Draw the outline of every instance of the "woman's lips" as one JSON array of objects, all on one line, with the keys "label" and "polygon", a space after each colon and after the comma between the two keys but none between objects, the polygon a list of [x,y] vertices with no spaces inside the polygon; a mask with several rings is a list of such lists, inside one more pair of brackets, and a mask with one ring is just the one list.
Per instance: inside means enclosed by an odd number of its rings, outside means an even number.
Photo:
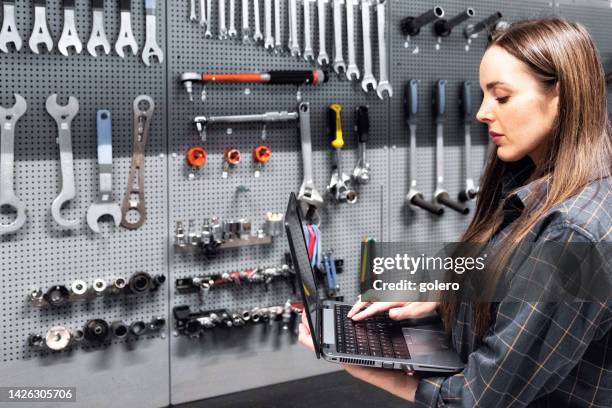
[{"label": "woman's lips", "polygon": [[489,134],[493,142],[496,142],[503,137],[503,134],[501,134],[491,131],[489,131]]}]

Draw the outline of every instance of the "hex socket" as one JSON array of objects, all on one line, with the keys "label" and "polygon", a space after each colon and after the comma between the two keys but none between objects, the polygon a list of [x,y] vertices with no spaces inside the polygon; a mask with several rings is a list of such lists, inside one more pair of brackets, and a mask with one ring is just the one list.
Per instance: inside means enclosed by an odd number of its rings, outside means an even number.
[{"label": "hex socket", "polygon": [[437,5],[431,9],[421,15],[417,17],[407,17],[400,21],[400,26],[402,33],[406,36],[415,36],[419,34],[422,27],[430,23],[443,17],[445,13],[444,12],[443,8]]}]

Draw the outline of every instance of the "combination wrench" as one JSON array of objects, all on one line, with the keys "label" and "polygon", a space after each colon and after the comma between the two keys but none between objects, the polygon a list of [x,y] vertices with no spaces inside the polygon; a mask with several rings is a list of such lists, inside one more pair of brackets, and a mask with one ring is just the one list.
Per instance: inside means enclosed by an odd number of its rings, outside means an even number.
[{"label": "combination wrench", "polygon": [[249,11],[249,0],[241,0],[242,10],[242,30],[241,28],[242,36],[242,40],[245,45],[251,42],[252,32],[249,25],[250,14]]},{"label": "combination wrench", "polygon": [[[218,0],[218,13],[219,29],[219,33],[218,38],[221,40],[226,40],[228,37],[228,32],[226,24],[226,5],[225,0]],[[209,22],[210,24],[210,19]]]},{"label": "combination wrench", "polygon": [[281,15],[280,0],[274,0],[274,39],[275,43],[274,48],[276,54],[282,54],[284,50],[283,49],[281,35],[281,25],[280,21]]},{"label": "combination wrench", "polygon": [[138,45],[133,34],[131,22],[131,0],[120,0],[120,18],[121,16],[120,25],[120,31],[115,46],[116,53],[122,58],[124,58],[124,48],[129,47],[133,55],[138,54]]},{"label": "combination wrench", "polygon": [[317,63],[321,66],[328,65],[329,63],[329,57],[326,51],[326,7],[325,0],[317,0],[318,25],[319,33],[319,51],[317,59]]},{"label": "combination wrench", "polygon": [[49,115],[56,121],[58,132],[58,136],[56,140],[59,145],[60,153],[61,183],[62,187],[60,193],[53,202],[51,208],[51,214],[56,223],[61,227],[67,229],[75,228],[79,224],[79,220],[67,220],[62,216],[61,211],[63,207],[76,197],[76,191],[73,164],[73,157],[71,137],[71,123],[79,111],[79,101],[71,95],[68,100],[68,104],[64,106],[59,105],[57,101],[57,94],[53,94],[46,99],[46,109]]},{"label": "combination wrench", "polygon": [[14,147],[15,127],[17,122],[27,109],[27,104],[25,100],[22,96],[15,94],[14,96],[16,103],[9,109],[0,106],[0,207],[7,207],[16,210],[16,218],[12,223],[6,224],[0,224],[0,235],[13,233],[20,229],[26,222],[26,218],[25,204],[18,199],[14,191]]},{"label": "combination wrench", "polygon": [[355,0],[345,0],[346,4],[347,32],[348,60],[348,64],[346,72],[347,79],[350,81],[354,80],[358,80],[360,77],[360,72],[358,68],[356,63],[355,48],[355,44],[354,37],[355,39],[354,26],[354,12]]},{"label": "combination wrench", "polygon": [[105,54],[109,55],[111,47],[105,33],[104,22],[104,0],[92,0],[93,21],[91,35],[86,47],[88,51],[93,57],[97,57],[96,49],[99,47],[103,48]]},{"label": "combination wrench", "polygon": [[288,0],[289,29],[289,33],[288,46],[290,53],[292,57],[299,57],[301,53],[299,43],[297,21],[297,0]]},{"label": "combination wrench", "polygon": [[235,24],[235,1],[237,0],[229,0],[229,23],[228,34],[229,38],[234,38],[237,36],[237,32]]},{"label": "combination wrench", "polygon": [[20,50],[22,46],[22,40],[18,32],[15,17],[15,0],[3,0],[3,23],[0,32],[0,49],[2,52],[9,53],[8,44],[12,43],[16,51]]},{"label": "combination wrench", "polygon": [[367,184],[370,180],[370,164],[367,162],[366,151],[369,134],[370,125],[369,118],[369,110],[367,106],[358,106],[356,109],[356,128],[359,140],[359,159],[353,171],[352,177],[358,184]]},{"label": "combination wrench", "polygon": [[253,36],[253,40],[257,43],[262,42],[264,38],[261,29],[260,6],[260,0],[253,0],[254,8],[254,23],[255,27]]},{"label": "combination wrench", "polygon": [[[137,229],[145,223],[146,219],[146,213],[144,189],[144,171],[145,149],[149,134],[150,124],[155,107],[153,99],[149,96],[145,95],[141,95],[134,100],[133,107],[133,155],[128,177],[128,186],[122,204],[122,217],[121,226],[129,230]],[[139,217],[137,221],[133,222],[129,221],[128,213],[137,213]],[[148,106],[144,109],[140,108],[141,103]]]},{"label": "combination wrench", "polygon": [[334,57],[333,68],[336,74],[340,75],[346,73],[346,65],[343,58],[343,40],[342,17],[342,3],[346,0],[333,0],[333,14],[334,36]]},{"label": "combination wrench", "polygon": [[204,36],[204,37],[208,39],[213,37],[211,29],[211,25],[212,5],[212,0],[206,0],[206,9],[204,9],[203,2],[203,0],[201,0],[200,7],[201,5],[201,14],[205,14],[206,18],[205,22],[206,26],[206,30]]},{"label": "combination wrench", "polygon": [[268,50],[274,49],[274,37],[272,34],[272,0],[264,0],[264,7],[265,31],[264,48]]},{"label": "combination wrench", "polygon": [[301,102],[298,108],[299,114],[301,147],[303,171],[303,180],[298,195],[298,199],[300,202],[305,218],[312,221],[316,224],[320,221],[318,209],[322,207],[324,202],[322,197],[316,189],[314,185],[312,167],[312,148],[310,118],[310,108],[308,102]]},{"label": "combination wrench", "polygon": [[386,31],[385,27],[386,13],[385,6],[386,0],[384,0],[377,4],[376,8],[377,10],[377,20],[378,42],[380,76],[380,78],[376,89],[378,97],[382,100],[384,96],[385,91],[390,99],[392,97],[393,91],[389,79],[389,75],[386,46]]},{"label": "combination wrench", "polygon": [[306,61],[312,61],[315,59],[314,52],[312,45],[311,31],[310,8],[310,0],[303,0],[304,30],[304,52],[303,56]]},{"label": "combination wrench", "polygon": [[156,57],[159,63],[163,63],[163,52],[157,42],[156,36],[157,32],[156,25],[156,0],[145,0],[146,17],[145,26],[145,42],[142,55],[142,58],[146,66],[150,66],[150,60],[152,57]]},{"label": "combination wrench", "polygon": [[362,22],[363,45],[364,65],[364,73],[361,85],[364,92],[368,92],[370,86],[376,91],[377,83],[373,75],[372,66],[372,52],[371,43],[370,10],[371,0],[362,0],[361,4]]},{"label": "combination wrench", "polygon": [[[193,21],[197,21],[196,11],[196,7],[195,0],[190,0],[190,20]],[[202,1],[204,0],[199,0]]]},{"label": "combination wrench", "polygon": [[80,54],[82,50],[82,44],[77,33],[75,21],[75,0],[63,0],[63,28],[61,36],[58,42],[58,49],[62,55],[69,56],[68,48],[73,47],[76,54]]},{"label": "combination wrench", "polygon": [[99,172],[99,194],[97,200],[89,208],[87,212],[87,222],[90,229],[96,233],[101,233],[98,223],[99,218],[107,215],[112,217],[116,227],[120,225],[122,216],[121,209],[117,203],[112,200],[112,124],[110,111],[106,110],[99,110],[96,114],[98,162]]},{"label": "combination wrench", "polygon": [[[205,0],[199,0],[200,16],[199,22],[200,26],[204,27],[207,23],[207,11],[206,9]],[[192,0],[192,14],[191,18],[193,21],[197,21],[197,18],[195,10],[195,0]]]},{"label": "combination wrench", "polygon": [[44,45],[50,53],[53,48],[53,41],[48,28],[46,14],[46,0],[34,0],[34,24],[32,33],[29,40],[29,47],[35,54],[39,54],[39,45]]}]

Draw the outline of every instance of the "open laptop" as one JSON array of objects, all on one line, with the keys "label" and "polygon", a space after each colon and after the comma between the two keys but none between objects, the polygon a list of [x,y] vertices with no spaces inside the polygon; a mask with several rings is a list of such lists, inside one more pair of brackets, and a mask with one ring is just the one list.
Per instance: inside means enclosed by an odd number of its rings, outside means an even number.
[{"label": "open laptop", "polygon": [[406,320],[399,322],[382,315],[372,317],[358,322],[346,317],[352,305],[329,300],[321,300],[318,290],[321,286],[318,282],[309,260],[302,222],[303,216],[295,194],[291,193],[285,219],[285,225],[294,268],[297,276],[306,315],[315,348],[316,357],[332,362],[410,371],[420,371],[450,373],[460,371],[464,366],[458,355],[450,349],[441,324],[430,319]]}]

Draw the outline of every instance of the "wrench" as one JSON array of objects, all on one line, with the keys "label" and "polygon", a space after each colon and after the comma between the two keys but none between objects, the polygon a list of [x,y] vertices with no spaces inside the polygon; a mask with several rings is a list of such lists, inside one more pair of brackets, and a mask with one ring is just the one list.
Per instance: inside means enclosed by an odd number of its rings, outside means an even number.
[{"label": "wrench", "polygon": [[259,42],[263,41],[264,38],[261,29],[260,6],[260,1],[258,0],[254,0],[254,19],[255,29],[253,37],[254,42]]},{"label": "wrench", "polygon": [[362,89],[367,93],[370,86],[376,91],[377,83],[372,71],[372,54],[370,34],[371,34],[370,21],[370,0],[362,0],[361,6],[362,20],[363,44],[364,66],[364,75],[362,81]]},{"label": "wrench", "polygon": [[242,33],[243,37],[242,40],[244,44],[248,44],[251,40],[252,34],[252,30],[250,29],[249,22],[250,17],[249,12],[249,0],[242,0],[241,4],[242,6]]},{"label": "wrench", "polygon": [[366,145],[368,141],[370,122],[369,124],[368,106],[358,106],[356,110],[356,126],[359,139],[359,155],[360,157],[353,171],[353,179],[360,184],[366,184],[370,181],[369,170],[370,166],[366,157]]},{"label": "wrench", "polygon": [[124,58],[124,48],[129,47],[135,56],[138,52],[138,46],[132,31],[131,20],[131,0],[120,0],[121,16],[120,30],[118,38],[115,45],[115,52],[122,58]]},{"label": "wrench", "polygon": [[303,56],[306,61],[310,61],[315,59],[314,52],[312,46],[311,34],[310,17],[310,0],[303,0],[304,27],[304,52]]},{"label": "wrench", "polygon": [[[199,24],[203,27],[207,24],[207,17],[205,5],[205,0],[199,0],[200,14]],[[197,18],[195,8],[195,0],[192,0],[192,11],[191,20],[193,21],[197,21]]]},{"label": "wrench", "polygon": [[229,25],[228,34],[229,38],[235,38],[237,35],[237,31],[235,25],[235,0],[229,0]]},{"label": "wrench", "polygon": [[347,31],[348,55],[348,64],[346,74],[348,81],[357,80],[360,78],[360,72],[357,66],[356,61],[355,51],[354,34],[354,12],[355,0],[346,0]]},{"label": "wrench", "polygon": [[157,57],[159,64],[163,63],[163,52],[157,43],[156,34],[156,0],[145,0],[146,16],[146,24],[145,29],[146,33],[145,44],[143,49],[142,58],[146,66],[150,66],[150,57]]},{"label": "wrench", "polygon": [[109,54],[111,48],[105,33],[104,24],[104,4],[103,0],[92,0],[93,20],[92,31],[87,46],[88,51],[92,56],[97,57],[96,48],[102,46],[105,54]]},{"label": "wrench", "polygon": [[314,185],[312,169],[312,147],[310,125],[310,112],[309,103],[303,102],[299,104],[300,137],[301,143],[303,174],[303,180],[298,195],[298,199],[301,203],[302,208],[307,219],[318,219],[318,214],[317,210],[322,207],[324,202],[322,197],[316,189]]},{"label": "wrench", "polygon": [[218,16],[219,24],[219,38],[220,40],[224,40],[228,38],[228,31],[226,25],[226,15],[225,13],[226,9],[226,5],[225,0],[218,0],[218,9],[219,18]]},{"label": "wrench", "polygon": [[[134,100],[133,107],[134,114],[133,123],[133,156],[128,178],[128,187],[122,203],[122,217],[121,226],[130,230],[140,228],[146,220],[146,213],[144,189],[144,173],[145,147],[147,142],[152,115],[155,107],[153,99],[146,95],[141,95]],[[130,211],[137,212],[139,216],[138,222],[131,222],[128,219],[128,214]],[[142,102],[146,102],[148,106],[145,110],[141,110],[139,106]]]},{"label": "wrench", "polygon": [[38,48],[41,44],[46,46],[48,53],[53,49],[53,41],[49,32],[46,16],[46,0],[34,0],[34,11],[35,17],[33,30],[29,42],[29,48],[36,54],[40,53]]},{"label": "wrench", "polygon": [[284,51],[282,46],[281,35],[280,14],[281,16],[280,0],[274,0],[274,33],[275,45],[274,49],[276,54],[282,54]]},{"label": "wrench", "polygon": [[334,57],[333,68],[336,73],[340,75],[346,72],[346,65],[343,59],[343,43],[342,20],[342,4],[344,0],[333,0],[333,13],[334,35]]},{"label": "wrench", "polygon": [[53,94],[46,99],[46,109],[49,114],[57,122],[58,134],[57,143],[59,144],[60,152],[61,179],[62,185],[61,192],[53,202],[51,208],[51,213],[53,218],[60,227],[67,229],[75,228],[79,224],[79,220],[68,220],[63,217],[60,210],[70,201],[76,197],[76,190],[74,177],[73,160],[71,137],[71,124],[74,118],[79,113],[79,102],[75,97],[70,96],[67,105],[62,106],[57,103],[57,94]]},{"label": "wrench", "polygon": [[3,0],[3,21],[2,28],[0,32],[0,50],[3,52],[8,53],[8,44],[12,43],[14,46],[16,51],[20,50],[22,46],[22,40],[17,30],[17,27],[15,19],[15,0]]},{"label": "wrench", "polygon": [[190,0],[190,19],[191,21],[195,21],[197,20],[196,11],[196,7],[195,0]]},{"label": "wrench", "polygon": [[292,57],[299,57],[301,53],[300,49],[298,36],[297,29],[297,0],[289,0],[288,8],[289,20],[289,41],[288,46],[290,53]]},{"label": "wrench", "polygon": [[272,0],[264,0],[264,7],[265,29],[265,33],[264,48],[271,51],[274,47],[274,38],[272,34]]},{"label": "wrench", "polygon": [[69,57],[68,48],[73,47],[76,54],[80,54],[82,50],[82,44],[78,36],[75,23],[75,0],[63,0],[63,10],[64,22],[62,34],[58,42],[58,49],[62,55]]},{"label": "wrench", "polygon": [[[212,38],[211,25],[212,4],[212,0],[206,0],[206,11],[202,6],[202,2],[201,5],[201,13],[206,15],[206,30],[204,36],[206,38]],[[204,12],[207,11],[207,13]]]},{"label": "wrench", "polygon": [[327,192],[334,198],[336,202],[347,202],[350,204],[356,203],[358,196],[357,192],[352,189],[350,177],[343,173],[341,169],[340,152],[344,144],[341,120],[341,113],[342,107],[338,104],[331,104],[328,109],[328,128],[331,138],[331,145],[333,149],[332,164],[332,174],[330,182],[327,188]]},{"label": "wrench", "polygon": [[329,64],[329,57],[326,51],[326,35],[325,31],[326,25],[326,9],[325,0],[317,0],[318,21],[319,35],[319,51],[317,59],[318,65],[323,66]]},{"label": "wrench", "polygon": [[96,115],[97,121],[97,134],[98,154],[99,176],[99,194],[97,200],[89,208],[87,214],[87,222],[90,229],[97,234],[101,232],[97,221],[103,216],[108,215],[112,217],[116,227],[120,225],[122,214],[119,205],[112,200],[112,130],[111,113],[107,110],[99,110]]},{"label": "wrench", "polygon": [[385,34],[385,18],[386,20],[385,6],[386,0],[384,0],[377,4],[377,21],[378,39],[380,74],[380,79],[376,88],[377,94],[380,99],[384,98],[383,93],[387,92],[389,98],[393,96],[393,91],[389,81],[388,63],[387,58]]},{"label": "wrench", "polygon": [[16,218],[12,223],[6,224],[0,224],[0,235],[12,233],[20,229],[24,224],[26,220],[25,204],[16,197],[14,190],[14,146],[15,126],[17,122],[27,109],[27,104],[24,98],[17,94],[14,94],[16,103],[9,109],[0,106],[0,208],[4,206],[14,209],[17,214]]}]

